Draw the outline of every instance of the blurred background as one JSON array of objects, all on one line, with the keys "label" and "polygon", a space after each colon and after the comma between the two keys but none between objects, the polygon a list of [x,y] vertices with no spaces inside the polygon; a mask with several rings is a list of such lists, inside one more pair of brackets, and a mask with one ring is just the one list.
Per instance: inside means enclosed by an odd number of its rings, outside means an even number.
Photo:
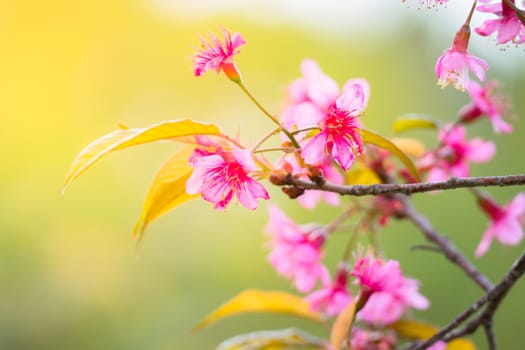
[{"label": "blurred background", "polygon": [[[192,76],[191,54],[199,44],[198,35],[218,31],[223,27],[240,32],[248,42],[236,60],[249,87],[269,109],[277,112],[284,106],[287,84],[299,76],[299,64],[304,57],[315,58],[324,70],[341,84],[353,76],[369,79],[373,91],[364,121],[367,127],[388,136],[395,117],[414,111],[452,122],[459,108],[468,102],[468,96],[451,89],[438,89],[433,66],[468,12],[468,2],[454,1],[438,10],[417,10],[417,2],[385,1],[292,1],[120,0],[65,1],[0,0],[0,145],[0,349],[211,349],[222,340],[242,332],[298,326],[324,337],[327,331],[311,323],[284,316],[243,315],[228,319],[200,332],[191,334],[192,326],[215,307],[245,288],[292,290],[288,282],[277,276],[267,262],[263,228],[267,219],[266,202],[254,213],[232,204],[226,213],[214,211],[209,203],[195,199],[152,224],[138,252],[131,237],[148,185],[158,167],[177,146],[170,144],[152,144],[112,154],[73,184],[63,199],[60,194],[63,180],[74,156],[91,141],[117,128],[118,123],[140,128],[163,120],[185,118],[214,122],[231,135],[240,130],[243,142],[251,145],[272,126],[225,76],[209,73],[198,79]],[[417,317],[442,326],[481,295],[480,290],[440,256],[430,252],[410,251],[410,247],[425,241],[409,223],[394,222],[379,236],[388,257],[400,260],[405,273],[422,281],[422,292],[432,300],[431,308]],[[415,204],[471,258],[487,222],[467,191],[458,190],[436,195],[415,195]],[[523,47],[495,47],[494,40],[472,36],[471,52],[490,61],[489,78],[500,78],[514,102],[514,115],[523,117],[525,110],[525,76]],[[486,119],[469,128],[469,134],[495,139],[499,149],[493,162],[472,167],[473,175],[524,173],[524,124],[516,117],[514,134],[495,137]],[[525,323],[524,282],[520,281],[504,302],[496,318],[496,336],[502,349],[522,349],[525,335],[514,330]],[[495,283],[523,249],[523,245],[511,248],[495,244],[487,255],[475,262]],[[340,210],[321,205],[314,213],[304,209],[272,187],[271,196],[299,223],[315,221],[327,224]],[[333,269],[344,250],[345,236],[340,234],[329,241],[326,263]],[[501,204],[511,199],[520,188],[494,188],[489,191]],[[427,131],[410,133],[432,146],[436,134]],[[484,350],[483,333],[472,338]]]}]

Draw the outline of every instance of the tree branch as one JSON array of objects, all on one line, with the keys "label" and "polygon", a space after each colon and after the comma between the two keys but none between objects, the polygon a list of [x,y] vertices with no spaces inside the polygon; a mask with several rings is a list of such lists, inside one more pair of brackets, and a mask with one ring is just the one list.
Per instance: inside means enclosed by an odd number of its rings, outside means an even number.
[{"label": "tree branch", "polygon": [[[510,269],[499,283],[443,328],[432,337],[425,341],[410,345],[406,350],[423,350],[430,346],[439,340],[449,341],[462,336],[473,333],[479,326],[488,324],[492,328],[491,324],[493,320],[493,316],[504,298],[517,281],[522,277],[525,272],[525,250],[520,257],[514,262]],[[461,329],[456,329],[460,324],[482,308],[486,304],[485,309],[480,313],[465,326]],[[489,330],[488,336],[489,338],[489,346],[496,346],[490,344],[494,339]]]},{"label": "tree branch", "polygon": [[485,291],[489,291],[493,286],[491,282],[452,244],[446,237],[438,233],[432,226],[428,219],[415,210],[410,200],[407,196],[399,195],[395,197],[403,204],[403,209],[402,214],[416,226],[425,236],[428,240],[436,244],[450,261],[461,268],[465,273]]},{"label": "tree branch", "polygon": [[502,176],[476,177],[470,177],[462,178],[452,177],[446,181],[400,184],[389,184],[357,185],[340,185],[328,182],[315,182],[308,180],[296,178],[290,175],[276,174],[270,176],[270,180],[274,185],[283,186],[291,186],[303,188],[309,190],[320,190],[337,193],[343,195],[361,196],[370,195],[376,195],[400,193],[409,194],[433,191],[438,190],[447,190],[463,188],[498,186],[512,186],[525,184],[525,174]]}]

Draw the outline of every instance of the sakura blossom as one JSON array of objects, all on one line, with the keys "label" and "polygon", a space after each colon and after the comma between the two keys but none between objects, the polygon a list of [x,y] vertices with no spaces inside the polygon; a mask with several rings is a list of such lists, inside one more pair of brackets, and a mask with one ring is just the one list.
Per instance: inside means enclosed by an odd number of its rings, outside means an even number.
[{"label": "sakura blossom", "polygon": [[494,132],[499,133],[508,133],[512,132],[512,126],[503,120],[502,114],[506,113],[509,108],[509,104],[499,95],[495,93],[499,86],[498,82],[492,81],[482,86],[473,81],[470,81],[468,86],[467,91],[471,98],[472,102],[461,110],[461,121],[466,122],[471,121],[476,119],[485,114],[491,121]]},{"label": "sakura blossom", "polygon": [[357,327],[352,327],[350,339],[350,345],[352,350],[392,350],[396,348],[397,339],[395,333],[390,331],[385,331],[381,332],[379,331],[365,330],[361,328]]},{"label": "sakura blossom", "polygon": [[194,169],[192,174],[186,183],[186,192],[190,194],[195,194],[200,193],[205,200],[215,204],[215,209],[220,210],[224,210],[235,194],[241,204],[248,209],[255,210],[258,205],[257,199],[269,199],[269,195],[264,186],[260,183],[248,175],[257,169],[251,153],[247,150],[234,147],[233,151],[207,154],[200,151],[195,152],[189,162]]},{"label": "sakura blossom", "polygon": [[359,129],[360,125],[358,118],[366,107],[369,89],[367,84],[362,81],[351,81],[344,86],[342,95],[338,97],[318,123],[320,132],[311,139],[302,149],[302,156],[307,164],[315,165],[320,163],[326,155],[331,155],[334,159],[344,170],[348,170],[353,163],[356,156],[362,152],[363,144]]},{"label": "sakura blossom", "polygon": [[479,58],[467,53],[470,30],[469,25],[464,25],[456,34],[451,48],[445,50],[443,54],[438,59],[436,63],[435,69],[438,80],[438,85],[444,88],[449,84],[453,84],[455,88],[464,92],[469,82],[469,69],[481,81],[485,81],[485,72],[489,67],[487,62]]},{"label": "sakura blossom", "polygon": [[[512,7],[508,5],[505,1],[500,1],[496,3],[489,3],[478,6],[477,10],[481,12],[494,14],[499,18],[486,20],[480,27],[475,28],[476,33],[482,36],[490,36],[497,31],[496,40],[498,44],[504,44],[512,41],[518,44],[525,42],[525,27]],[[514,5],[515,1],[510,0]]]},{"label": "sakura blossom", "polygon": [[410,308],[425,309],[429,307],[429,302],[424,296],[419,293],[419,284],[416,280],[404,277],[401,272],[398,262],[393,260],[385,261],[379,258],[375,258],[368,254],[363,257],[358,259],[355,264],[351,275],[357,278],[355,282],[359,285],[362,294],[368,296],[368,300],[358,314],[358,318],[372,324],[388,325],[400,319],[404,312]]},{"label": "sakura blossom", "polygon": [[475,252],[476,257],[484,255],[490,247],[491,243],[494,238],[504,245],[517,245],[523,238],[522,218],[525,213],[525,193],[518,193],[510,203],[502,207],[496,204],[492,199],[485,195],[478,197],[478,202],[483,212],[489,217],[490,221],[487,229],[483,235],[481,240]]},{"label": "sakura blossom", "polygon": [[211,33],[208,36],[209,41],[201,37],[201,47],[193,57],[194,67],[194,76],[200,76],[209,70],[214,70],[218,73],[222,70],[230,79],[237,82],[241,82],[241,77],[239,72],[234,63],[234,56],[239,53],[238,48],[247,43],[240,34],[236,32],[231,35],[229,31],[223,28],[222,32],[224,39],[224,43],[215,35]]},{"label": "sakura blossom", "polygon": [[453,126],[448,125],[444,129],[440,131],[438,136],[440,143],[438,149],[423,156],[418,165],[421,169],[428,170],[428,182],[447,180],[450,176],[461,177],[467,177],[470,173],[469,162],[478,163],[488,162],[495,155],[495,144],[490,141],[484,141],[480,138],[475,138],[471,140],[466,140],[466,130],[461,126]]},{"label": "sakura blossom", "polygon": [[339,314],[353,299],[347,288],[348,272],[348,267],[343,263],[338,269],[334,282],[332,283],[329,277],[322,280],[323,288],[307,296],[306,299],[310,304],[312,310],[322,312],[329,316],[333,316]]},{"label": "sakura blossom", "polygon": [[269,261],[278,273],[282,276],[293,281],[296,288],[301,292],[305,293],[311,291],[319,279],[325,279],[329,278],[328,271],[321,262],[322,254],[322,247],[324,243],[326,234],[324,230],[317,226],[298,226],[289,218],[274,204],[269,207],[269,221],[266,228],[266,232],[270,238],[270,246],[272,250],[269,256]]}]

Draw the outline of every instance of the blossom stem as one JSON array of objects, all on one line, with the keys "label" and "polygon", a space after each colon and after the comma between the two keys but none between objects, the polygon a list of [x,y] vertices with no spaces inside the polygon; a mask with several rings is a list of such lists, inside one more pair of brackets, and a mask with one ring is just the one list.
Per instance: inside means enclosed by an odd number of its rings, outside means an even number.
[{"label": "blossom stem", "polygon": [[272,130],[262,138],[252,147],[251,151],[252,153],[256,153],[259,147],[271,137],[277,133],[282,129],[280,127]]},{"label": "blossom stem", "polygon": [[272,121],[277,125],[278,125],[280,129],[290,140],[294,146],[298,149],[300,149],[300,146],[295,138],[287,129],[283,127],[279,121],[267,110],[259,102],[249,91],[243,83],[239,81],[240,82],[236,82],[253,103]]},{"label": "blossom stem", "polygon": [[253,151],[251,152],[255,154],[258,153],[268,152],[277,151],[282,151],[286,153],[290,153],[294,151],[294,148],[286,147],[276,147],[272,148],[264,148]]},{"label": "blossom stem", "polygon": [[465,22],[465,26],[469,26],[475,10],[477,4],[477,0],[475,0],[473,3],[469,13]]},{"label": "blossom stem", "polygon": [[295,135],[302,132],[313,130],[319,130],[319,127],[307,127],[309,128],[305,128],[293,131],[293,132],[290,133],[293,135]]}]

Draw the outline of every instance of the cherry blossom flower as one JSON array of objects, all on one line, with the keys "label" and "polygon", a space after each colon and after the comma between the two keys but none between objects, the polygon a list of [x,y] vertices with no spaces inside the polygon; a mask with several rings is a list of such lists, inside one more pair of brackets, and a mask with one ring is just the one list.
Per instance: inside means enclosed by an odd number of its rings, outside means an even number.
[{"label": "cherry blossom flower", "polygon": [[483,211],[490,219],[490,223],[481,240],[475,252],[476,257],[484,255],[488,250],[494,237],[502,244],[507,245],[516,245],[523,239],[522,219],[525,212],[525,193],[519,193],[510,203],[502,207],[498,206],[492,199],[485,195],[481,195],[478,199],[478,203]]},{"label": "cherry blossom flower", "polygon": [[[515,11],[504,1],[500,1],[497,3],[480,5],[476,8],[479,12],[491,13],[499,17],[498,18],[487,20],[479,27],[474,30],[481,36],[489,36],[496,32],[498,33],[496,39],[498,44],[503,44],[512,41],[516,43],[521,43],[525,42],[525,25],[523,25]],[[514,0],[510,1],[514,4]]]},{"label": "cherry blossom flower", "polygon": [[375,324],[387,325],[399,320],[404,312],[411,307],[419,309],[424,309],[428,308],[429,303],[427,299],[418,292],[419,284],[416,280],[404,277],[401,272],[398,262],[393,260],[386,261],[367,255],[356,261],[351,275],[356,277],[356,282],[360,287],[362,295],[368,296],[368,300],[362,309],[358,312],[358,318],[370,323]]},{"label": "cherry blossom flower", "polygon": [[197,150],[191,158],[190,163],[194,169],[190,177],[186,183],[186,192],[190,194],[196,194],[200,192],[203,198],[208,201],[215,204],[215,209],[221,210],[225,209],[235,194],[241,204],[247,208],[253,210],[257,208],[258,204],[257,199],[269,199],[269,195],[263,185],[249,176],[248,174],[256,170],[256,166],[251,153],[247,150],[236,148],[229,152],[222,151],[215,153],[204,152]]},{"label": "cherry blossom flower", "polygon": [[326,232],[321,228],[314,226],[298,226],[277,207],[272,204],[269,208],[269,221],[266,231],[271,238],[270,244],[272,250],[269,256],[269,261],[278,273],[286,278],[293,280],[295,287],[300,291],[305,293],[311,291],[319,278],[324,279],[328,278],[328,272],[321,262],[322,254],[322,247],[324,243]]},{"label": "cherry blossom flower", "polygon": [[469,81],[469,70],[471,70],[480,81],[485,81],[485,72],[489,67],[487,62],[477,57],[468,54],[467,52],[470,33],[470,29],[468,25],[463,25],[456,34],[451,48],[445,50],[443,54],[438,59],[436,63],[435,70],[438,77],[438,85],[443,88],[452,83],[457,90],[464,91],[468,85]]},{"label": "cherry blossom flower", "polygon": [[395,349],[397,340],[394,332],[390,331],[386,331],[382,332],[378,331],[365,330],[358,327],[352,327],[350,339],[350,346],[352,350],[391,350]]},{"label": "cherry blossom flower", "polygon": [[429,182],[445,180],[452,176],[459,177],[467,177],[470,173],[469,162],[480,163],[489,161],[495,155],[495,144],[490,141],[484,141],[479,138],[475,138],[470,141],[466,139],[466,133],[464,128],[460,126],[451,127],[450,125],[440,131],[438,137],[441,144],[436,151],[428,153],[423,157],[418,164],[421,169],[429,169],[428,178]]},{"label": "cherry blossom flower", "polygon": [[282,117],[283,126],[289,129],[295,128],[300,129],[317,125],[317,124],[324,116],[329,107],[334,104],[339,94],[339,87],[335,80],[326,75],[315,61],[310,59],[304,59],[301,64],[301,69],[302,77],[292,82],[288,90],[289,100],[287,107],[283,110]]},{"label": "cherry blossom flower", "polygon": [[510,133],[512,130],[512,126],[503,120],[502,115],[504,113],[508,110],[509,104],[501,98],[502,97],[494,93],[499,86],[499,85],[495,80],[486,84],[483,87],[473,81],[471,81],[468,86],[467,91],[471,98],[472,102],[463,108],[460,112],[462,122],[469,122],[477,119],[483,115],[485,115],[490,119],[493,128],[496,133]]},{"label": "cherry blossom flower", "polygon": [[223,28],[222,32],[224,37],[224,45],[216,35],[210,33],[208,36],[209,41],[207,41],[201,37],[201,47],[193,57],[194,65],[194,76],[200,76],[209,70],[214,70],[218,73],[222,70],[230,79],[236,82],[240,82],[241,78],[240,74],[234,63],[234,55],[240,52],[238,48],[247,43],[240,34],[236,32],[231,35],[229,31]]},{"label": "cherry blossom flower", "polygon": [[332,284],[329,277],[322,279],[323,284],[323,288],[307,296],[306,299],[310,304],[312,310],[316,311],[323,312],[328,316],[333,316],[339,314],[353,299],[347,288],[348,272],[346,265],[342,264],[339,268],[334,282]]},{"label": "cherry blossom flower", "polygon": [[316,135],[303,147],[302,156],[307,164],[317,165],[324,159],[326,155],[331,155],[334,159],[344,170],[348,170],[353,163],[356,155],[362,153],[362,139],[359,131],[360,123],[358,118],[366,106],[368,98],[369,89],[367,83],[351,81],[344,86],[342,95],[338,97],[318,123],[320,132]]}]

